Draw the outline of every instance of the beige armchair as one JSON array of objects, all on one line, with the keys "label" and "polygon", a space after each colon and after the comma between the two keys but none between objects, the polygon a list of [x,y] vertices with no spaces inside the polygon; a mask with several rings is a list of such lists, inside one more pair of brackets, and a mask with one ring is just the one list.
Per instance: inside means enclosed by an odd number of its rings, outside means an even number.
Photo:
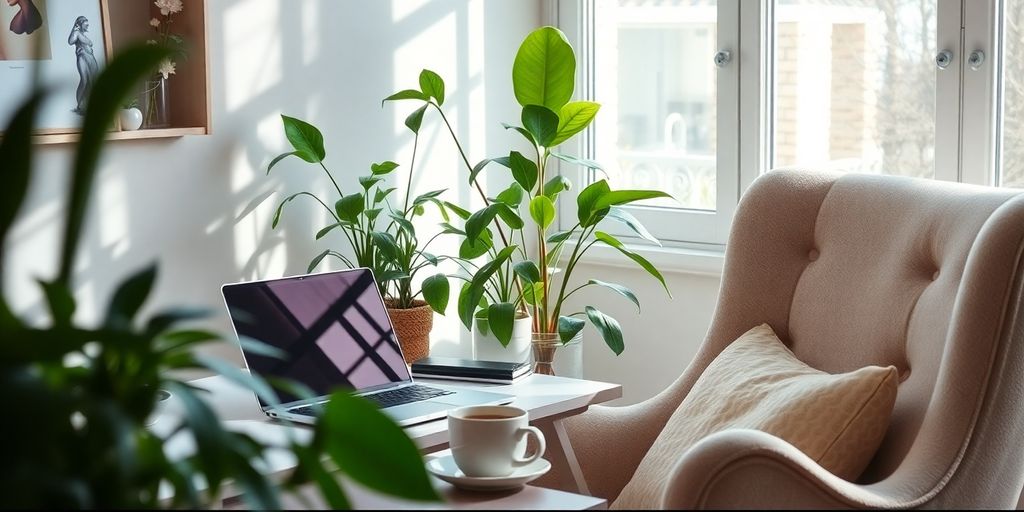
[{"label": "beige armchair", "polygon": [[627,407],[595,407],[565,424],[590,492],[613,501],[630,478],[661,429],[706,366],[725,346],[752,327],[767,321],[802,361],[828,372],[844,372],[867,365],[895,365],[900,373],[899,392],[886,438],[867,471],[854,483],[835,477],[783,440],[757,431],[739,430],[716,433],[678,457],[662,504],[667,508],[828,508],[840,507],[1013,508],[1024,484],[1024,319],[1021,309],[1024,239],[1024,197],[1013,191],[886,176],[774,171],[758,179],[741,201],[730,236],[718,307],[704,344],[673,385],[648,401]]}]

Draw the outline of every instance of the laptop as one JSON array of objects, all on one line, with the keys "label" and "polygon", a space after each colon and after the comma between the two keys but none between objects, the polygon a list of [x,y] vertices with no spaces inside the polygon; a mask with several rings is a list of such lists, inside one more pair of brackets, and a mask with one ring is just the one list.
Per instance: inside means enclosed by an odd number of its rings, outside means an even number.
[{"label": "laptop", "polygon": [[325,402],[332,391],[345,389],[374,402],[399,425],[410,425],[446,417],[449,410],[468,405],[497,405],[511,402],[514,396],[431,384],[427,386],[414,382],[404,358],[373,275],[368,268],[347,270],[269,280],[223,285],[222,292],[236,335],[255,339],[283,352],[285,357],[272,357],[241,344],[244,361],[250,372],[266,379],[281,378],[297,382],[311,389],[316,397],[303,399],[277,390],[280,405],[274,407],[257,395],[262,411],[269,417],[303,423],[315,423],[316,408]]}]

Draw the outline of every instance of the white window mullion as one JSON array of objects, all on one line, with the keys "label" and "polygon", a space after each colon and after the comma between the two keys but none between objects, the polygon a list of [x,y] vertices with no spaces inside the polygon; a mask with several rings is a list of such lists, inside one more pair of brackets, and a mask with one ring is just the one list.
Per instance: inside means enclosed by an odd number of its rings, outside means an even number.
[{"label": "white window mullion", "polygon": [[947,181],[961,181],[961,145],[960,134],[962,65],[965,60],[962,48],[962,8],[960,0],[938,0],[936,47],[939,52],[949,51],[953,58],[944,69],[935,64],[936,82],[936,109],[935,178]]},{"label": "white window mullion", "polygon": [[[961,182],[992,186],[997,184],[996,170],[997,164],[996,151],[998,135],[997,127],[997,92],[1000,57],[999,33],[1000,25],[998,0],[971,0],[968,9],[964,9],[963,66],[961,105]],[[978,52],[979,63],[972,65],[971,58],[973,52]]]}]

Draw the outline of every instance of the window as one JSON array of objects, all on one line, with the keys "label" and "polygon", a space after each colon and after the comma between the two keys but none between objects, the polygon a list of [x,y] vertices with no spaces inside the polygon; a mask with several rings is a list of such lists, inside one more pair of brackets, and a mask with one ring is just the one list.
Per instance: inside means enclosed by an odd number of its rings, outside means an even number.
[{"label": "window", "polygon": [[655,235],[677,247],[723,247],[736,203],[750,182],[767,169],[794,166],[843,172],[882,173],[980,184],[1024,187],[1024,64],[1024,60],[1008,58],[1024,51],[1024,0],[571,0],[554,0],[552,14],[580,53],[582,90],[604,107],[579,153],[604,165],[613,188],[655,188],[671,192],[678,201],[653,201],[631,209]]}]

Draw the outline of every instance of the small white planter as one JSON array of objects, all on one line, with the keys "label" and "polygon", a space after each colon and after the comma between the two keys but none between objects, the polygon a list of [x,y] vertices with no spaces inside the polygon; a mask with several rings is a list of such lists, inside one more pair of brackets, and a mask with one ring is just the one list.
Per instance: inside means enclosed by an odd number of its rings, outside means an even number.
[{"label": "small white planter", "polygon": [[473,352],[475,360],[507,362],[522,362],[530,360],[532,356],[531,349],[532,317],[526,315],[521,317],[517,317],[513,324],[512,336],[508,346],[502,346],[487,324],[486,320],[477,319],[474,324],[473,335]]},{"label": "small white planter", "polygon": [[137,130],[141,127],[143,119],[143,115],[140,109],[135,107],[127,109],[121,109],[119,113],[119,118],[122,130],[125,131],[132,131]]}]

